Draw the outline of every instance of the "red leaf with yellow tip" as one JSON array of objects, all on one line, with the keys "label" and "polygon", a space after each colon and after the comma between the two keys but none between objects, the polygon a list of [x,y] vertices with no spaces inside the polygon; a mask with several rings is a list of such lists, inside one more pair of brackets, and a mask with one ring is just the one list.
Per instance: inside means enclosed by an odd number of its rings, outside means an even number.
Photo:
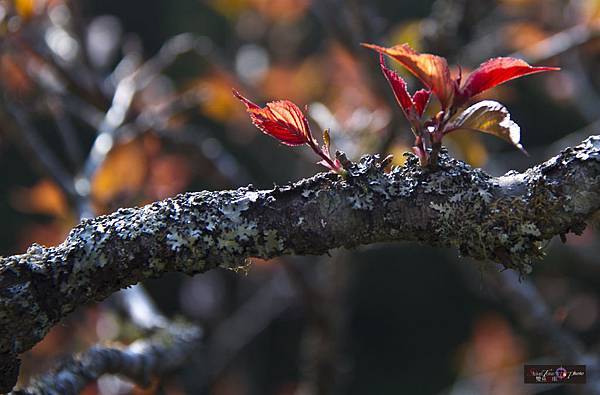
[{"label": "red leaf with yellow tip", "polygon": [[244,97],[237,91],[233,90],[234,95],[245,104],[254,125],[266,134],[275,138],[284,144],[292,146],[302,145],[310,142],[313,140],[307,119],[299,107],[290,101],[285,100],[270,102],[262,108]]},{"label": "red leaf with yellow tip", "polygon": [[363,46],[374,50],[380,53],[390,56],[399,62],[414,75],[421,80],[423,84],[437,96],[443,108],[446,109],[450,103],[454,92],[454,83],[451,77],[449,66],[445,58],[430,54],[421,54],[415,51],[407,44],[398,45],[388,48],[370,44],[363,44]]},{"label": "red leaf with yellow tip", "polygon": [[480,93],[510,80],[531,74],[548,71],[560,70],[559,68],[553,67],[535,67],[520,59],[505,57],[500,57],[491,59],[483,63],[474,71],[469,76],[459,91],[460,100],[463,102]]}]

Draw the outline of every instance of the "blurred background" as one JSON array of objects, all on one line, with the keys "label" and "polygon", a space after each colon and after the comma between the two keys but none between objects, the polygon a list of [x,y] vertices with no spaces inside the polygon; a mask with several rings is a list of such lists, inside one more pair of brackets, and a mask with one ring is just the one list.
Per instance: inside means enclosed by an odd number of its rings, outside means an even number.
[{"label": "blurred background", "polygon": [[[284,98],[308,107],[314,131],[330,128],[335,147],[355,159],[366,153],[394,154],[399,166],[411,144],[412,136],[378,67],[377,55],[359,45],[363,41],[387,46],[407,42],[417,50],[441,55],[467,72],[492,56],[517,56],[535,65],[560,66],[562,71],[517,80],[484,94],[505,104],[522,130],[522,143],[531,155],[526,157],[501,140],[469,133],[456,134],[445,141],[452,154],[495,175],[531,166],[600,131],[600,0],[188,0],[170,1],[148,0],[0,0],[0,81],[3,96],[0,111],[0,256],[24,252],[30,244],[57,245],[81,218],[108,213],[120,207],[141,205],[187,191],[231,189],[251,183],[261,188],[309,176],[321,170],[305,147],[287,148],[253,128],[241,104],[231,94],[232,86],[258,103]],[[296,257],[254,262],[246,274],[217,270],[193,277],[173,274],[142,284],[152,301],[168,319],[183,319],[202,327],[204,338],[187,363],[146,389],[108,375],[87,387],[84,394],[442,394],[592,394],[592,386],[523,385],[523,363],[586,363],[597,368],[600,349],[600,245],[597,231],[590,227],[581,236],[548,242],[547,256],[527,279],[498,269],[497,265],[460,259],[456,251],[406,244],[368,246],[354,251],[337,250],[329,257]],[[66,356],[99,342],[127,344],[145,334],[118,308],[118,294],[103,304],[81,307],[24,356],[21,383],[49,369]],[[419,84],[400,69],[413,91]]]}]

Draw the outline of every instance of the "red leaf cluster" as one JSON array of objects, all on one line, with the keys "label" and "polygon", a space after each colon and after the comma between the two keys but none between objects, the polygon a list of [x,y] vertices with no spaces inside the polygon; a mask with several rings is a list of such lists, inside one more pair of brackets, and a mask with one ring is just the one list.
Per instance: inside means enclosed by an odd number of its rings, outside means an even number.
[{"label": "red leaf cluster", "polygon": [[420,54],[415,51],[406,44],[399,45],[389,48],[382,47],[370,44],[362,44],[366,47],[391,57],[398,61],[420,80],[424,85],[436,95],[442,104],[442,107],[446,108],[450,102],[454,90],[454,86],[446,59],[435,55],[427,54]]},{"label": "red leaf cluster", "polygon": [[398,45],[388,48],[370,44],[361,44],[364,46],[391,57],[399,62],[414,75],[430,90],[434,93],[440,102],[443,110],[447,110],[451,105],[462,105],[473,96],[510,80],[531,74],[560,69],[553,67],[534,67],[520,59],[504,57],[491,59],[485,62],[472,72],[462,86],[460,78],[452,79],[446,59],[432,54],[422,54],[415,51],[407,44]]},{"label": "red leaf cluster", "polygon": [[[422,54],[415,51],[406,44],[398,45],[388,48],[370,44],[361,44],[380,53],[380,67],[391,87],[399,105],[410,124],[415,137],[415,144],[411,149],[419,158],[423,166],[435,166],[443,137],[454,130],[465,129],[491,134],[507,141],[524,151],[520,143],[520,128],[510,117],[507,109],[499,103],[492,101],[484,101],[475,104],[464,110],[459,111],[470,99],[480,93],[510,80],[531,74],[559,69],[554,67],[534,67],[519,59],[503,57],[491,59],[483,63],[462,83],[462,76],[452,78],[446,58],[430,54]],[[330,151],[330,138],[327,129],[323,134],[324,145],[320,147],[312,135],[307,118],[298,106],[287,100],[268,102],[265,107],[261,107],[250,101],[234,90],[234,95],[244,103],[254,125],[263,132],[290,146],[308,145],[321,159],[318,163],[341,175],[345,172],[337,158],[332,158]],[[384,54],[399,62],[422,82],[426,89],[420,89],[410,96],[406,83],[397,73],[386,67],[384,60]],[[428,118],[423,116],[432,94],[437,97],[442,109]]]},{"label": "red leaf cluster", "polygon": [[[406,44],[398,45],[388,48],[370,44],[361,44],[380,53],[380,66],[393,91],[397,101],[410,124],[415,136],[415,146],[411,149],[419,157],[422,164],[435,166],[443,136],[457,129],[468,129],[490,134],[510,142],[519,149],[524,150],[520,144],[520,128],[512,121],[506,108],[499,103],[488,101],[475,104],[462,112],[458,110],[473,97],[484,91],[516,78],[531,74],[559,69],[554,67],[534,67],[520,59],[504,57],[491,59],[483,63],[469,75],[463,84],[460,76],[452,79],[446,59],[432,54],[422,54],[415,51]],[[401,63],[404,67],[419,79],[427,89],[417,91],[412,97],[408,92],[406,82],[396,73],[385,66],[383,55],[387,55]],[[422,118],[432,92],[441,104],[441,111],[427,119]]]}]

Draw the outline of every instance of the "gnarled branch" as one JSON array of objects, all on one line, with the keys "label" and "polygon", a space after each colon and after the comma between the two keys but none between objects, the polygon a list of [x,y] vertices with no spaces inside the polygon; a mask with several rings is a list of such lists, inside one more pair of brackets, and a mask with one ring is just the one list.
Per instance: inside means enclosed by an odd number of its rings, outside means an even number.
[{"label": "gnarled branch", "polygon": [[323,254],[334,248],[393,241],[417,241],[428,245],[457,247],[462,255],[497,261],[522,273],[529,272],[534,261],[543,255],[543,241],[570,231],[581,231],[587,218],[600,208],[600,137],[594,136],[542,164],[521,173],[512,172],[496,178],[442,154],[439,169],[434,172],[421,168],[413,156],[409,157],[406,166],[385,172],[386,163],[375,156],[365,156],[360,163],[349,165],[347,177],[326,173],[270,190],[257,190],[250,186],[231,191],[188,193],[139,208],[120,209],[113,214],[83,221],[60,246],[46,248],[35,244],[24,254],[0,259],[0,326],[4,329],[0,340],[0,369],[5,387],[11,381],[10,372],[18,361],[17,356],[41,340],[50,328],[78,306],[103,299],[121,288],[170,271],[196,274],[215,267],[242,268],[250,257],[268,258],[294,254]]}]

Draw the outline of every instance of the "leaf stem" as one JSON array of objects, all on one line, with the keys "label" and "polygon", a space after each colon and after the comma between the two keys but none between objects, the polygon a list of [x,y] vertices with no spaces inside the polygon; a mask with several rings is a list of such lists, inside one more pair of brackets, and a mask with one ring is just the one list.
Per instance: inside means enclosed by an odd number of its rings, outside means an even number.
[{"label": "leaf stem", "polygon": [[345,175],[345,171],[340,165],[340,164],[333,160],[324,152],[318,146],[318,144],[314,138],[311,138],[307,144],[314,152],[328,164],[330,169],[341,175]]}]

